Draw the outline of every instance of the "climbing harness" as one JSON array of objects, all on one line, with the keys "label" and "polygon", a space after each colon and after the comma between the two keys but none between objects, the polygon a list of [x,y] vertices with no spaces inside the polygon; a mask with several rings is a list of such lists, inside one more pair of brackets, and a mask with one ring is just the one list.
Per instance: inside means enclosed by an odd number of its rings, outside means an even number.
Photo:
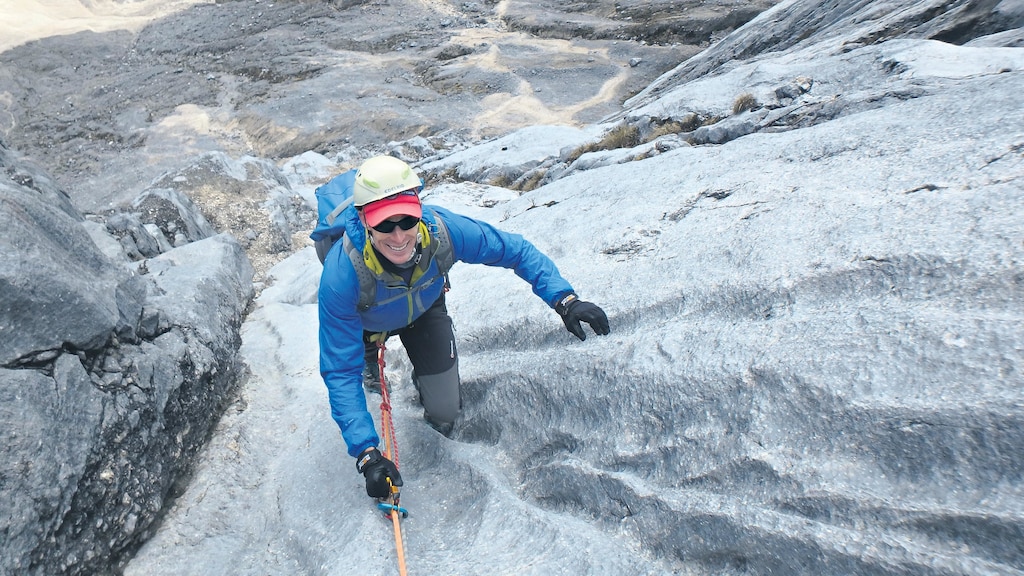
[{"label": "climbing harness", "polygon": [[[381,419],[384,447],[384,456],[393,462],[397,470],[399,465],[396,436],[391,411],[390,397],[385,376],[385,364],[384,353],[386,349],[384,342],[385,338],[377,339],[379,377],[381,388]],[[406,569],[403,542],[401,530],[400,519],[408,517],[408,511],[400,506],[400,488],[391,484],[390,477],[388,481],[390,489],[389,496],[378,501],[378,508],[384,512],[385,516],[391,519],[393,525],[399,571],[401,576],[406,576]]]}]

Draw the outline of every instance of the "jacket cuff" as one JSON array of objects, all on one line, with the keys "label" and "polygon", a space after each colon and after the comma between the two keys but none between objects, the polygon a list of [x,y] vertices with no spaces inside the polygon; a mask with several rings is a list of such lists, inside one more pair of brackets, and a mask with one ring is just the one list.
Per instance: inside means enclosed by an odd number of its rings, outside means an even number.
[{"label": "jacket cuff", "polygon": [[570,292],[560,297],[554,305],[554,308],[557,313],[563,316],[565,315],[571,303],[578,300],[578,296],[573,292]]}]

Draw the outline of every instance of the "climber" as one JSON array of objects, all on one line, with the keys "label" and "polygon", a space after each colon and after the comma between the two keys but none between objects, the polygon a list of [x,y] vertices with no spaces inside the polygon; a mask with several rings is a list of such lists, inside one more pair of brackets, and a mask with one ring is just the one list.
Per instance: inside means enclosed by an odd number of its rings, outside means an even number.
[{"label": "climber", "polygon": [[[389,494],[388,479],[396,486],[403,485],[398,468],[377,449],[380,440],[367,407],[365,388],[370,392],[379,391],[379,370],[376,358],[378,341],[398,334],[413,366],[412,380],[418,392],[426,421],[442,434],[449,435],[461,408],[457,349],[445,299],[448,270],[455,261],[509,268],[532,285],[533,291],[558,313],[568,331],[581,340],[587,339],[581,322],[587,323],[598,336],[610,333],[608,317],[599,306],[578,298],[572,286],[561,275],[553,262],[520,235],[504,232],[487,223],[451,212],[441,207],[421,204],[422,181],[408,164],[388,155],[367,159],[350,178],[352,205],[330,216],[332,226],[344,228],[343,240],[327,245],[319,291],[320,370],[329,392],[330,407],[351,455],[356,458],[357,470],[365,476],[367,495],[381,499]],[[314,231],[313,239],[327,237]]]}]

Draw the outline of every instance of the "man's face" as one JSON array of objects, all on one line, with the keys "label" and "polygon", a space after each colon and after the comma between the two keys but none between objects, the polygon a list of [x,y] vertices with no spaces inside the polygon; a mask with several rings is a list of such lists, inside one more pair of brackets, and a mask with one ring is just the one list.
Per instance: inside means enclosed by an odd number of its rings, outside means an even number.
[{"label": "man's face", "polygon": [[[391,262],[400,265],[409,262],[412,258],[416,249],[419,219],[414,216],[406,215],[395,215],[380,223],[377,227],[369,228],[370,239],[374,247]],[[382,231],[391,229],[387,232]]]}]

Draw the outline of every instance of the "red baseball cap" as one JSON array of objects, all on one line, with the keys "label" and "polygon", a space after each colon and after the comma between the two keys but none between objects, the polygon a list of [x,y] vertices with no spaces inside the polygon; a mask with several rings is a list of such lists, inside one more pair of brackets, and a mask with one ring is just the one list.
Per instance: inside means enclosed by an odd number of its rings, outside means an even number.
[{"label": "red baseball cap", "polygon": [[410,189],[367,204],[362,209],[368,227],[374,227],[391,217],[398,215],[406,215],[422,218],[422,207],[416,189]]}]

